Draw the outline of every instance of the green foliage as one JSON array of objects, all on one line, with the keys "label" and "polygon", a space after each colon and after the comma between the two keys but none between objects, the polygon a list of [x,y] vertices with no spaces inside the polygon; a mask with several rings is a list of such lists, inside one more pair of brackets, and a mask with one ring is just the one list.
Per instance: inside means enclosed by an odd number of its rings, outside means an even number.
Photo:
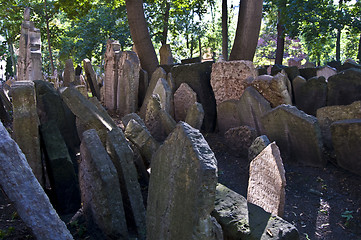
[{"label": "green foliage", "polygon": [[13,231],[15,230],[14,227],[8,227],[8,228],[4,230],[0,229],[0,239],[3,239],[10,236]]},{"label": "green foliage", "polygon": [[349,211],[348,210],[344,211],[341,215],[341,217],[345,219],[345,224],[344,224],[346,227],[349,226],[350,222],[353,218],[353,211]]}]

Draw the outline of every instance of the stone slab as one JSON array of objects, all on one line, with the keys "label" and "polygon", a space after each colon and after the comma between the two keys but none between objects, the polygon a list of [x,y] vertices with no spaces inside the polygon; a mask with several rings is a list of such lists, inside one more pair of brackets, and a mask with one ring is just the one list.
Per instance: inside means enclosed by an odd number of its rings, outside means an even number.
[{"label": "stone slab", "polygon": [[226,100],[222,102],[217,105],[217,121],[218,131],[222,134],[224,134],[228,129],[240,126],[241,122],[238,111],[238,100],[232,100]]},{"label": "stone slab", "polygon": [[185,121],[187,123],[194,128],[200,130],[203,124],[204,116],[204,110],[202,104],[195,102],[188,110],[187,115]]},{"label": "stone slab", "polygon": [[83,66],[85,74],[85,77],[86,81],[90,88],[93,96],[98,98],[100,101],[100,92],[99,83],[98,85],[96,74],[89,59],[84,59],[83,62]]},{"label": "stone slab", "polygon": [[197,95],[190,86],[186,83],[182,83],[176,91],[175,90],[174,97],[174,104],[175,120],[178,121],[184,121],[186,117],[189,108],[196,102],[197,102]]},{"label": "stone slab", "polygon": [[255,139],[251,145],[248,150],[248,160],[251,161],[259,154],[271,143],[266,135],[261,135]]}]

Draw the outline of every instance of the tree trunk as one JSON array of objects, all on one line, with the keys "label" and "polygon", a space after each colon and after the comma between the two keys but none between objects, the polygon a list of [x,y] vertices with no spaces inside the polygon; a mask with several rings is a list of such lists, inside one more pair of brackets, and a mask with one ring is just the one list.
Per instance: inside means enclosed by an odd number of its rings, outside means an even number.
[{"label": "tree trunk", "polygon": [[143,5],[143,0],[126,0],[126,5],[128,21],[129,26],[132,39],[136,48],[140,61],[142,68],[148,72],[148,76],[151,76],[153,72],[154,72],[158,65],[158,61],[157,56],[154,49],[147,26],[147,23],[145,19]]},{"label": "tree trunk", "polygon": [[240,4],[238,20],[236,34],[229,60],[248,60],[252,61],[254,56],[258,41],[259,34],[261,23],[262,16],[263,0],[240,0]]},{"label": "tree trunk", "polygon": [[46,21],[47,38],[48,45],[49,55],[51,66],[52,71],[51,74],[53,77],[55,69],[54,67],[54,63],[53,59],[51,46],[50,41],[50,34],[49,23],[49,19],[47,11],[47,4],[46,0],[44,0],[45,19]]},{"label": "tree trunk", "polygon": [[358,49],[357,59],[359,60],[359,64],[361,64],[361,32],[360,35]]},{"label": "tree trunk", "polygon": [[227,0],[222,0],[222,55],[224,60],[227,61],[228,59],[228,13],[227,4]]},{"label": "tree trunk", "polygon": [[166,6],[164,15],[163,24],[162,41],[161,40],[162,45],[165,45],[167,41],[168,28],[170,5],[170,3],[166,0]]},{"label": "tree trunk", "polygon": [[285,40],[285,30],[283,18],[282,13],[282,8],[283,10],[286,6],[286,1],[282,1],[278,7],[278,13],[277,32],[277,44],[276,55],[275,64],[277,64],[282,65],[284,52]]},{"label": "tree trunk", "polygon": [[200,59],[202,59],[202,48],[201,41],[201,37],[200,36],[198,37],[199,51]]},{"label": "tree trunk", "polygon": [[[340,55],[341,55],[340,53],[341,49],[340,44],[341,46],[341,34],[342,28],[340,25],[337,30],[336,45],[336,61],[340,61],[341,57]],[[339,8],[341,11],[342,3],[343,5],[343,0],[340,0],[339,3]]]}]

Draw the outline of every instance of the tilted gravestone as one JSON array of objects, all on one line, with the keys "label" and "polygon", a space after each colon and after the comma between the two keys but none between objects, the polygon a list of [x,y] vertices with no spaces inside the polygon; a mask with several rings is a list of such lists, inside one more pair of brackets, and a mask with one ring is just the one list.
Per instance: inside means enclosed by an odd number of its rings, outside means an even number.
[{"label": "tilted gravestone", "polygon": [[173,64],[173,58],[170,46],[170,44],[163,44],[160,49],[159,51],[160,57],[160,64],[163,65],[163,64],[166,65]]},{"label": "tilted gravestone", "polygon": [[361,119],[352,119],[350,120],[343,120],[332,123],[331,127],[332,137],[332,141],[335,151],[337,162],[337,164],[343,168],[348,170],[361,176],[361,164],[360,160],[361,152],[360,144],[361,140]]},{"label": "tilted gravestone", "polygon": [[83,66],[85,74],[85,79],[91,90],[92,95],[100,100],[100,89],[97,81],[97,77],[95,72],[89,59],[84,59],[83,62]]},{"label": "tilted gravestone", "polygon": [[257,72],[252,62],[251,61],[239,60],[240,61],[235,61],[217,62],[212,65],[211,84],[214,92],[216,101],[218,105],[224,101],[233,99],[234,100],[238,100],[241,96],[251,81],[257,76]]},{"label": "tilted gravestone", "polygon": [[326,163],[326,159],[323,158],[323,145],[320,128],[317,120],[315,117],[306,114],[295,107],[287,105],[280,105],[263,116],[261,120],[265,130],[265,133],[271,141],[276,141],[281,151],[282,157],[284,161],[294,162],[302,165],[323,167]]},{"label": "tilted gravestone", "polygon": [[352,68],[347,70],[346,70],[337,74],[333,76],[328,79],[328,91],[327,104],[328,106],[337,105],[347,105],[357,101],[361,100],[361,69]]},{"label": "tilted gravestone", "polygon": [[317,110],[317,118],[321,129],[324,145],[330,149],[332,148],[331,135],[331,130],[330,128],[332,123],[337,121],[351,119],[361,119],[361,101],[357,101],[349,105],[343,105],[329,106],[321,108]]},{"label": "tilted gravestone", "polygon": [[130,51],[121,52],[118,69],[118,75],[117,98],[117,112],[122,116],[134,112],[138,109],[138,99],[139,81],[140,61],[138,57],[135,52]]},{"label": "tilted gravestone", "polygon": [[243,196],[220,184],[218,184],[216,190],[216,194],[215,209],[212,214],[222,226],[224,234],[224,239],[231,240],[237,240],[241,239],[248,240],[260,239],[265,240],[299,240],[299,234],[297,228],[279,217],[266,212],[261,208],[247,201]]},{"label": "tilted gravestone", "polygon": [[182,65],[175,66],[171,69],[171,73],[176,85],[176,89],[179,88],[182,83],[187,83],[193,90],[197,94],[197,98],[198,102],[202,104],[205,113],[203,129],[209,132],[213,132],[216,125],[216,103],[213,91],[210,83],[212,67],[213,62],[204,62],[202,63],[198,63]]},{"label": "tilted gravestone", "polygon": [[135,222],[135,226],[138,238],[139,239],[146,239],[146,228],[145,209],[141,192],[140,186],[138,182],[138,176],[136,168],[134,162],[133,163],[134,156],[133,152],[124,135],[121,129],[114,129],[108,133],[107,140],[107,151],[109,154],[117,171],[121,190],[122,193],[124,206],[128,206],[124,208],[126,218],[131,218],[132,220],[127,222],[129,226],[131,222]]},{"label": "tilted gravestone", "polygon": [[263,151],[250,162],[249,177],[247,196],[247,201],[261,207],[266,211],[282,217],[284,212],[285,202],[285,188],[286,184],[285,171],[279,149],[275,143],[273,142],[266,147]]},{"label": "tilted gravestone", "polygon": [[174,104],[175,120],[178,121],[184,121],[186,117],[189,108],[196,102],[197,102],[197,95],[190,86],[186,83],[182,83],[176,91],[175,90],[174,97]]},{"label": "tilted gravestone", "polygon": [[56,199],[55,205],[58,211],[62,213],[75,213],[80,207],[80,194],[78,181],[72,161],[68,152],[68,149],[57,125],[54,121],[49,121],[49,122],[42,124],[40,128],[45,150],[46,156],[45,160],[48,174],[50,180],[50,184],[55,193]]},{"label": "tilted gravestone", "polygon": [[120,54],[120,45],[118,41],[107,40],[105,56],[104,57],[104,75],[105,73],[104,84],[105,94],[104,103],[107,109],[114,112],[116,110],[117,102],[117,97],[118,75],[118,69]]},{"label": "tilted gravestone", "polygon": [[261,135],[255,139],[251,145],[248,150],[248,160],[251,161],[267,147],[270,143],[270,142],[267,136],[265,135]]},{"label": "tilted gravestone", "polygon": [[261,117],[268,112],[271,108],[270,104],[256,89],[252,87],[248,87],[244,92],[237,104],[237,112],[239,115],[240,125],[246,125],[251,127],[256,130],[258,135],[264,133],[263,124],[262,126]]},{"label": "tilted gravestone", "polygon": [[28,227],[30,227],[36,238],[42,240],[68,240],[73,239],[65,224],[60,219],[50,202],[49,199],[35,177],[24,155],[15,141],[11,139],[10,135],[0,121],[0,165],[1,163],[0,173],[1,177],[0,182],[1,187],[12,202],[14,202],[18,214]]},{"label": "tilted gravestone", "polygon": [[36,103],[36,97],[34,85],[34,82],[30,81],[18,81],[11,85],[11,93],[13,101],[13,135],[14,139],[22,150],[26,157],[30,166],[33,170],[34,174],[38,180],[41,185],[43,185],[43,169],[40,150],[39,123],[39,119],[37,114]]},{"label": "tilted gravestone", "polygon": [[81,192],[81,197],[83,205],[83,209],[88,228],[99,229],[103,238],[118,239],[128,239],[128,233],[123,206],[123,204],[118,175],[115,166],[104,148],[96,132],[93,128],[84,132],[80,149],[81,159],[79,166],[79,180]]},{"label": "tilted gravestone", "polygon": [[169,115],[174,116],[174,112],[173,95],[171,90],[166,80],[162,78],[159,78],[153,92],[153,94],[158,94],[160,98],[160,100],[161,108],[169,114]]},{"label": "tilted gravestone", "polygon": [[210,212],[214,209],[215,191],[217,180],[217,161],[212,151],[203,137],[201,133],[184,122],[180,122],[164,143],[153,157],[151,166],[152,168],[149,186],[148,204],[147,211],[147,239],[151,240],[174,239],[216,239],[213,232],[214,224],[211,220]]},{"label": "tilted gravestone", "polygon": [[294,88],[295,97],[295,101],[297,108],[301,110],[310,115],[316,116],[317,109],[326,106],[327,90],[327,83],[324,77],[323,76],[319,77],[314,77],[308,80],[301,86]]},{"label": "tilted gravestone", "polygon": [[68,87],[71,85],[69,84],[74,84],[75,80],[75,72],[73,63],[72,59],[69,59],[65,61],[65,66],[63,76],[63,86]]},{"label": "tilted gravestone", "polygon": [[218,104],[217,105],[217,123],[218,129],[221,134],[224,134],[227,130],[231,128],[240,126],[241,124],[238,111],[238,100],[230,99],[232,100],[226,100]]},{"label": "tilted gravestone", "polygon": [[194,128],[198,129],[200,130],[203,124],[204,116],[204,110],[202,104],[195,102],[188,110],[187,115],[185,121],[187,123]]}]

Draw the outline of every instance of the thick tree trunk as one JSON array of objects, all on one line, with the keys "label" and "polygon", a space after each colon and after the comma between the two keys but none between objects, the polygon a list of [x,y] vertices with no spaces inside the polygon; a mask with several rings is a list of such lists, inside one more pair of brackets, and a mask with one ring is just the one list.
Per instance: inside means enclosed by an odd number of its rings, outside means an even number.
[{"label": "thick tree trunk", "polygon": [[46,21],[47,38],[48,45],[49,55],[51,66],[52,71],[51,74],[53,77],[55,69],[54,67],[54,63],[53,59],[51,46],[50,41],[50,34],[49,23],[49,19],[47,11],[47,4],[46,0],[44,0],[45,19]]},{"label": "thick tree trunk", "polygon": [[361,35],[360,33],[359,41],[358,50],[357,59],[359,60],[359,64],[361,64]]},{"label": "thick tree trunk", "polygon": [[254,56],[258,41],[259,34],[261,23],[262,16],[263,0],[240,0],[240,6],[236,34],[229,60],[248,60],[252,61]]},{"label": "thick tree trunk", "polygon": [[166,0],[166,6],[164,15],[163,24],[162,41],[162,45],[165,45],[167,41],[168,28],[170,5],[170,3]]},{"label": "thick tree trunk", "polygon": [[[342,28],[340,25],[337,30],[336,43],[336,61],[340,61],[341,57],[340,50],[341,52],[341,34]],[[340,0],[339,3],[339,9],[341,9],[343,2],[343,0]]]},{"label": "thick tree trunk", "polygon": [[227,61],[228,59],[228,15],[227,0],[222,0],[222,55],[224,60]]},{"label": "thick tree trunk", "polygon": [[126,6],[129,26],[131,34],[132,39],[136,48],[140,61],[142,68],[148,72],[148,76],[151,76],[153,72],[154,72],[158,65],[158,60],[152,43],[147,25],[144,14],[143,4],[143,0],[126,0]]},{"label": "thick tree trunk", "polygon": [[283,23],[281,19],[281,12],[279,9],[278,14],[277,33],[277,44],[276,55],[275,64],[277,64],[282,65],[284,52],[285,38],[284,30],[285,30]]}]

